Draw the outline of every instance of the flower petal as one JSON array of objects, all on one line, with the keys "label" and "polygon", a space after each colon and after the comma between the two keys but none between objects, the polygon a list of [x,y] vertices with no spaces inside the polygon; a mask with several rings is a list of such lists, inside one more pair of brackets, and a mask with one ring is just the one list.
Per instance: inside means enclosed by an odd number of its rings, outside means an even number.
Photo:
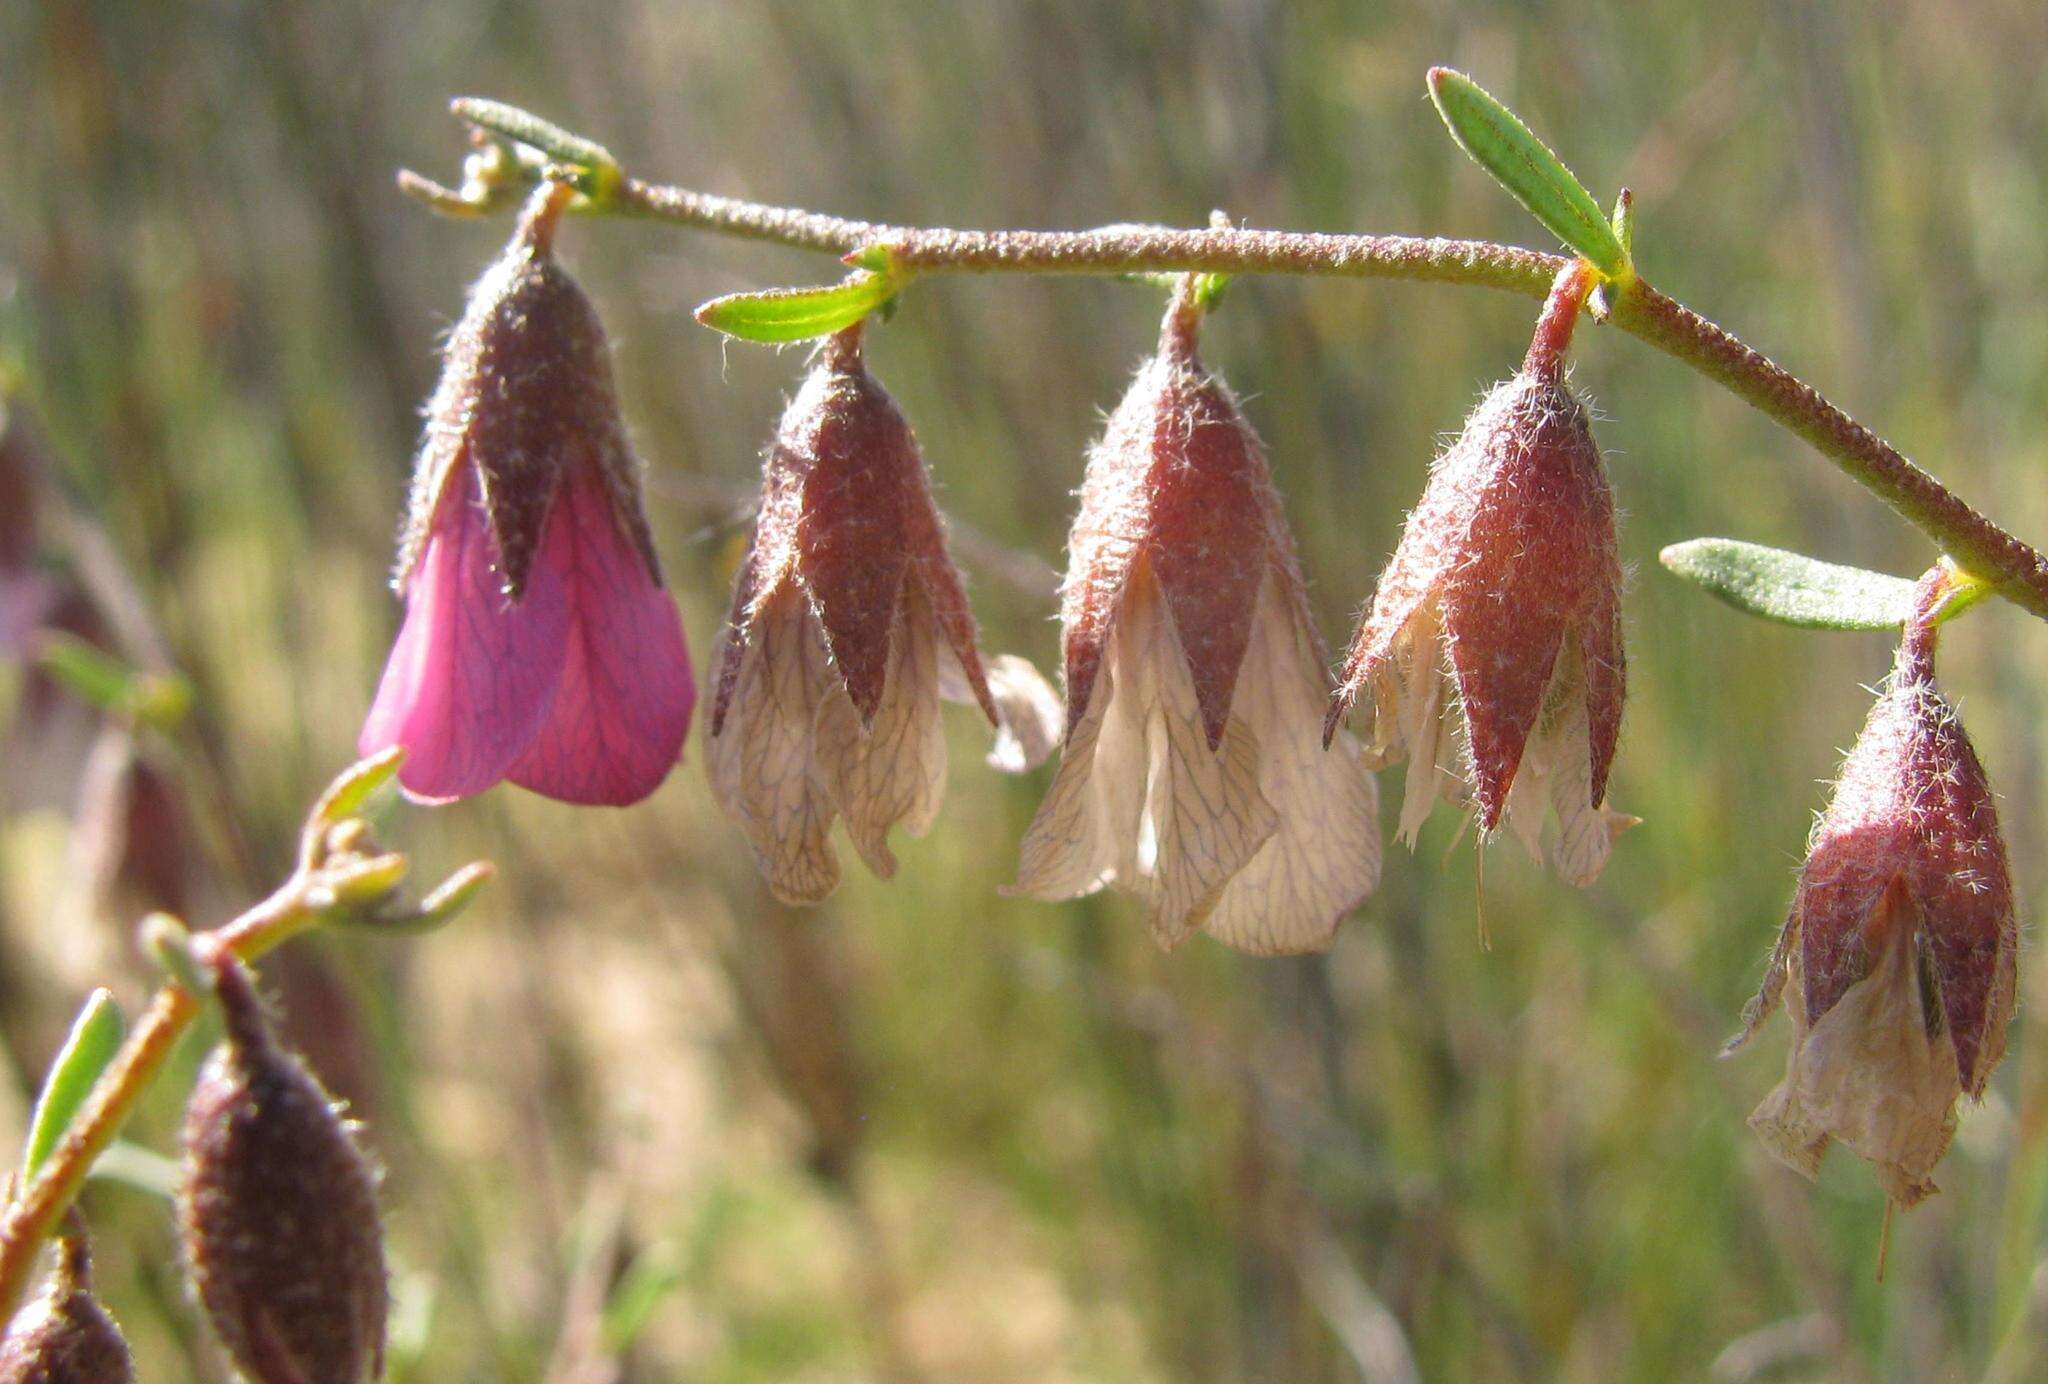
[{"label": "flower petal", "polygon": [[406,585],[406,613],[358,744],[365,755],[399,744],[408,751],[398,779],[409,795],[424,801],[445,802],[480,792],[502,779],[547,721],[562,676],[570,617],[568,594],[557,572],[536,573],[516,604],[504,596],[473,471],[464,465],[440,497],[439,508]]},{"label": "flower petal", "polygon": [[813,757],[815,776],[844,820],[849,839],[873,873],[884,880],[893,877],[898,864],[886,841],[890,829],[900,824],[911,836],[923,836],[935,819],[943,796],[946,750],[939,712],[936,627],[917,582],[906,583],[890,640],[891,660],[873,718],[864,726],[847,692],[837,688],[828,693],[816,716]]},{"label": "flower petal", "polygon": [[[1872,930],[1877,949],[1874,968],[1808,1029],[1803,1005],[1793,1010],[1795,1035],[1784,1080],[1751,1116],[1750,1125],[1779,1158],[1811,1178],[1830,1140],[1838,1140],[1870,1163],[1891,1198],[1907,1208],[1936,1190],[1929,1175],[1944,1153],[1955,1130],[1954,1102],[1960,1091],[1954,1046],[1927,1031],[1915,934],[1917,918],[1903,887],[1888,891]],[[1796,1003],[1801,987],[1793,986],[1786,993]]]},{"label": "flower petal", "polygon": [[1360,747],[1349,733],[1340,733],[1326,751],[1318,736],[1328,688],[1326,665],[1304,610],[1278,572],[1267,577],[1233,704],[1232,727],[1241,726],[1256,746],[1258,791],[1275,813],[1276,830],[1224,888],[1203,929],[1224,944],[1260,956],[1327,950],[1342,919],[1377,885],[1381,858],[1377,786]]},{"label": "flower petal", "polygon": [[621,529],[603,476],[579,467],[564,483],[534,568],[553,568],[567,590],[571,615],[562,677],[548,718],[526,752],[510,768],[507,777],[528,789],[569,803],[627,805],[647,797],[664,780],[681,753],[695,699],[691,666],[675,601],[652,577],[636,540]]},{"label": "flower petal", "polygon": [[[722,809],[742,827],[774,895],[788,904],[815,904],[830,895],[840,879],[839,865],[829,841],[834,806],[811,770],[813,728],[818,708],[835,682],[814,617],[794,584],[784,582],[761,593],[739,662],[736,689],[724,724],[706,736],[706,759],[712,790]],[[729,628],[722,639],[740,638]]]}]

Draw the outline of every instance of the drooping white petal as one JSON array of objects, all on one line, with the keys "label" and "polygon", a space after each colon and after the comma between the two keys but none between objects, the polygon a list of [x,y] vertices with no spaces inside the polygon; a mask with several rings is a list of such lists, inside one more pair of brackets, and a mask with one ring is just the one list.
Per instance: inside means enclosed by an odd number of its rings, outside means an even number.
[{"label": "drooping white petal", "polygon": [[1364,763],[1375,771],[1406,762],[1408,768],[1396,837],[1413,849],[1424,823],[1439,799],[1462,807],[1470,797],[1463,774],[1451,677],[1445,659],[1441,607],[1432,596],[1418,603],[1392,641],[1388,658],[1372,673],[1367,689],[1372,715]]},{"label": "drooping white petal", "polygon": [[[1059,743],[1064,723],[1064,706],[1057,692],[1033,664],[1017,655],[1003,654],[984,658],[984,675],[998,714],[995,737],[987,761],[990,766],[1007,773],[1027,772],[1045,762]],[[973,705],[975,697],[952,648],[942,642],[938,650],[940,695],[947,701]]]},{"label": "drooping white petal", "polygon": [[718,735],[706,734],[706,762],[713,793],[723,810],[740,825],[775,896],[789,903],[816,903],[830,894],[839,881],[839,868],[828,838],[834,807],[811,770],[813,728],[817,709],[830,687],[836,686],[816,623],[796,587],[787,583],[763,596],[755,612],[726,722]]},{"label": "drooping white petal", "polygon": [[1150,569],[1141,562],[1131,574],[1090,705],[1065,752],[1059,772],[1023,843],[1017,892],[1050,899],[1073,897],[1113,881],[1145,902],[1153,930],[1165,946],[1176,945],[1203,924],[1225,884],[1246,864],[1279,824],[1272,807],[1259,792],[1256,744],[1240,718],[1233,717],[1218,751],[1209,750],[1187,665]]},{"label": "drooping white petal", "polygon": [[916,582],[904,585],[892,629],[885,681],[872,725],[865,730],[843,685],[834,679],[817,711],[812,765],[818,782],[844,820],[849,839],[872,871],[884,880],[893,876],[897,862],[887,843],[888,830],[900,824],[911,836],[922,836],[935,820],[943,794],[946,752],[939,712],[936,629],[928,600]]},{"label": "drooping white petal", "polygon": [[1349,732],[1339,732],[1326,751],[1320,739],[1327,694],[1326,666],[1304,612],[1274,576],[1267,577],[1232,704],[1233,731],[1241,726],[1256,753],[1258,791],[1274,812],[1278,827],[1227,885],[1203,929],[1236,949],[1265,956],[1327,949],[1342,918],[1376,886],[1381,860],[1377,788],[1361,747]]},{"label": "drooping white petal", "polygon": [[1814,1176],[1830,1140],[1838,1140],[1872,1164],[1881,1184],[1900,1206],[1911,1206],[1936,1190],[1929,1175],[1946,1150],[1955,1129],[1954,1104],[1961,1091],[1954,1046],[1940,1030],[1930,1033],[1921,979],[1916,914],[1897,889],[1881,905],[1892,915],[1868,927],[1865,934],[1884,938],[1874,970],[1850,988],[1809,1030],[1796,977],[1783,990],[1795,1030],[1785,1078],[1752,1114],[1749,1124],[1778,1158],[1809,1177]]},{"label": "drooping white petal", "polygon": [[1530,737],[1508,797],[1505,816],[1508,828],[1538,861],[1546,859],[1564,881],[1582,887],[1592,884],[1604,869],[1616,839],[1640,820],[1592,802],[1590,728],[1582,658],[1574,641],[1568,641],[1558,660],[1538,724]]}]

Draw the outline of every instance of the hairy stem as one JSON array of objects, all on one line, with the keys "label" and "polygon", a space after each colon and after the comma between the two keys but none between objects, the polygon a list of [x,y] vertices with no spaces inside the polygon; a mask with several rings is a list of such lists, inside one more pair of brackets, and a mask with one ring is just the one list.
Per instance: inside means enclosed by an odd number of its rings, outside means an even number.
[{"label": "hairy stem", "polygon": [[[579,204],[579,211],[656,219],[710,232],[843,256],[880,247],[898,270],[914,273],[1259,273],[1417,280],[1493,287],[1542,299],[1568,261],[1556,255],[1483,241],[1242,229],[1115,226],[1083,231],[976,231],[891,225],[739,200],[626,178],[600,200]],[[1700,315],[1636,278],[1615,285],[1607,321],[1698,370],[1800,437],[1923,532],[1969,574],[2035,615],[2048,620],[2048,558],[1990,520],[1812,387]]]},{"label": "hairy stem", "polygon": [[[0,1217],[0,1321],[10,1316],[24,1296],[42,1245],[55,1230],[101,1154],[112,1143],[201,1010],[200,999],[178,983],[164,985],[34,1179],[18,1193]],[[318,920],[318,911],[311,902],[312,878],[301,872],[279,890],[212,934],[217,943],[244,960],[254,959]]]}]

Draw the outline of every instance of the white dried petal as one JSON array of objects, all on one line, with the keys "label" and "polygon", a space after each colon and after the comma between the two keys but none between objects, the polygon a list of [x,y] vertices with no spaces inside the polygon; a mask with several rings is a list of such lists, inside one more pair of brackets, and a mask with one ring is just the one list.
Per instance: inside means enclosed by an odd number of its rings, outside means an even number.
[{"label": "white dried petal", "polygon": [[1381,857],[1377,786],[1356,738],[1341,730],[1325,751],[1319,734],[1328,692],[1326,666],[1304,609],[1270,576],[1261,590],[1259,610],[1232,702],[1232,726],[1242,725],[1256,750],[1258,793],[1273,807],[1278,826],[1248,863],[1229,881],[1203,929],[1219,941],[1252,954],[1277,955],[1328,949],[1341,920],[1377,885]]},{"label": "white dried petal", "polygon": [[[1057,691],[1031,662],[1016,655],[1004,654],[984,659],[984,676],[997,712],[996,734],[986,763],[1007,774],[1027,772],[1046,762],[1059,743],[1064,727],[1064,705]],[[941,643],[939,650],[939,694],[946,700],[963,704],[975,704],[974,694],[951,647]]]},{"label": "white dried petal", "polygon": [[1891,1199],[1908,1208],[1936,1190],[1929,1174],[1947,1149],[1955,1128],[1955,1102],[1961,1091],[1953,1045],[1942,1031],[1929,1032],[1916,935],[1919,919],[1901,889],[1886,894],[1885,916],[1873,920],[1867,935],[1884,938],[1872,972],[1854,985],[1809,1030],[1796,964],[1783,993],[1795,1032],[1784,1079],[1752,1114],[1749,1123],[1777,1158],[1809,1177],[1816,1176],[1821,1156],[1835,1139],[1869,1162]]},{"label": "white dried petal", "polygon": [[817,712],[813,752],[814,775],[833,805],[843,817],[849,838],[870,869],[883,880],[892,877],[898,864],[887,844],[888,831],[899,824],[912,836],[922,836],[935,820],[943,794],[946,752],[939,712],[936,625],[920,585],[906,582],[891,631],[888,670],[873,722],[864,733],[857,713],[842,685],[834,680]]},{"label": "white dried petal", "polygon": [[714,798],[743,829],[774,895],[787,903],[816,903],[829,895],[839,882],[839,868],[828,838],[834,809],[812,772],[812,734],[816,709],[837,680],[831,671],[816,622],[799,592],[785,583],[758,601],[723,731],[706,735],[706,763]]}]

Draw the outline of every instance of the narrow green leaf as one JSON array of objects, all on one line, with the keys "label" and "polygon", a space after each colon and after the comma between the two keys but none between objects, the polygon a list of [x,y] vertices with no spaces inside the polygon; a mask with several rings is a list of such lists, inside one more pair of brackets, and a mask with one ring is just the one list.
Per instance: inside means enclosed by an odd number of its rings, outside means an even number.
[{"label": "narrow green leaf", "polygon": [[1605,274],[1620,277],[1629,267],[1629,255],[1600,205],[1553,152],[1510,110],[1466,76],[1446,67],[1431,68],[1427,81],[1432,99],[1457,143],[1559,239]]},{"label": "narrow green leaf", "polygon": [[121,1013],[109,990],[95,989],[81,1010],[64,1045],[52,1063],[32,1116],[23,1164],[22,1182],[26,1186],[56,1147],[120,1046],[124,1030]]},{"label": "narrow green leaf", "polygon": [[61,631],[53,631],[43,635],[39,649],[39,661],[43,669],[84,702],[101,710],[111,711],[120,709],[129,697],[136,674],[120,661],[85,640]]},{"label": "narrow green leaf", "polygon": [[621,1354],[630,1348],[653,1319],[656,1310],[685,1280],[681,1253],[672,1242],[658,1241],[631,1262],[606,1304],[601,1319],[601,1334],[607,1350]]},{"label": "narrow green leaf", "polygon": [[175,1198],[182,1173],[178,1162],[143,1146],[124,1140],[117,1140],[107,1147],[92,1168],[90,1175],[95,1181],[112,1181],[168,1201]]},{"label": "narrow green leaf", "polygon": [[472,125],[538,150],[560,163],[589,174],[597,186],[582,188],[588,196],[599,197],[623,175],[617,160],[603,146],[570,132],[530,112],[507,104],[482,98],[456,98],[449,104],[453,114]]},{"label": "narrow green leaf", "polygon": [[830,335],[861,320],[885,304],[900,287],[900,281],[890,276],[860,270],[835,285],[735,294],[712,300],[695,310],[699,322],[732,337],[763,343],[785,343]]},{"label": "narrow green leaf", "polygon": [[1664,548],[1659,558],[1666,568],[1737,608],[1776,622],[1802,627],[1843,630],[1876,630],[1900,627],[1911,613],[1914,583],[1908,579],[1820,561],[1800,554],[1732,539],[1701,538]]}]

